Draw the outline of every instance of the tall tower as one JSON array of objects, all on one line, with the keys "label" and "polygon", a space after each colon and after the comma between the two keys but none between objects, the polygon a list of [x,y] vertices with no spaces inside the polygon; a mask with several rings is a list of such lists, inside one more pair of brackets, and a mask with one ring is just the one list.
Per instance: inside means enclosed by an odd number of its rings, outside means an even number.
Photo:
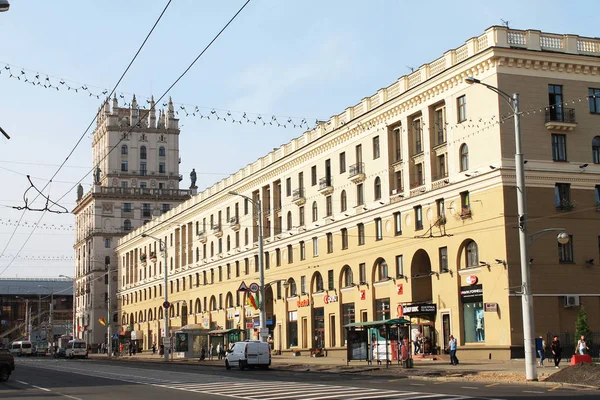
[{"label": "tall tower", "polygon": [[[191,197],[192,190],[179,190],[179,182],[183,179],[179,172],[179,126],[175,118],[173,104],[170,99],[166,111],[160,110],[157,122],[154,98],[150,101],[150,110],[139,110],[135,94],[129,107],[119,107],[115,96],[112,100],[112,110],[108,99],[99,109],[92,144],[93,150],[94,184],[91,190],[84,194],[82,187],[78,187],[77,204],[73,211],[75,215],[74,327],[74,334],[93,346],[106,340],[107,328],[100,321],[108,322],[108,297],[111,296],[110,323],[115,323],[117,279],[115,249],[118,239]],[[108,294],[109,275],[111,281],[110,290]]]}]

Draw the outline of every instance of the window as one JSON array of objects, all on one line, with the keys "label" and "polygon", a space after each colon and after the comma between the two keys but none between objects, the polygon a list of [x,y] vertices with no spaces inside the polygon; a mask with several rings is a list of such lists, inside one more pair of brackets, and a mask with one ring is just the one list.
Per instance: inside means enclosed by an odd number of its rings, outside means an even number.
[{"label": "window", "polygon": [[127,220],[124,221],[124,225],[123,227],[124,231],[131,231],[132,228],[131,221],[127,219]]},{"label": "window", "polygon": [[147,166],[146,162],[140,162],[140,175],[142,176],[146,176],[147,174]]},{"label": "window", "polygon": [[567,161],[566,152],[566,135],[558,134],[552,134],[552,153],[553,161]]},{"label": "window", "polygon": [[123,155],[127,155],[128,153],[128,146],[124,144],[124,145],[121,146],[121,154]]},{"label": "window", "polygon": [[394,154],[394,162],[398,162],[402,160],[401,138],[401,129],[402,128],[398,127],[393,130],[392,136],[393,134]]},{"label": "window", "polygon": [[147,188],[147,182],[141,182],[139,183],[140,187],[140,188],[144,189]]},{"label": "window", "polygon": [[163,174],[166,173],[166,164],[164,162],[160,162],[159,165],[159,173]]},{"label": "window", "polygon": [[415,185],[418,186],[424,185],[423,163],[420,163],[416,165],[416,180]]},{"label": "window", "polygon": [[395,192],[392,193],[394,194],[400,194],[403,190],[402,179],[402,171],[396,171],[395,174]]},{"label": "window", "polygon": [[125,213],[131,213],[132,211],[132,203],[123,203],[123,210],[121,210]]},{"label": "window", "polygon": [[264,252],[264,269],[266,269],[266,270],[270,269],[270,255],[268,251],[266,252]]},{"label": "window", "polygon": [[416,206],[414,207],[415,221],[415,230],[419,230],[423,229],[422,209],[422,206]]},{"label": "window", "polygon": [[469,168],[468,148],[467,144],[462,144],[460,148],[460,169],[461,171],[465,171],[469,169]]},{"label": "window", "polygon": [[470,196],[468,191],[465,191],[460,193],[461,199],[461,208],[462,212],[470,212]]},{"label": "window", "polygon": [[465,257],[466,257],[465,262],[466,267],[469,268],[474,268],[479,266],[478,247],[475,241],[469,241],[466,246]]},{"label": "window", "polygon": [[105,238],[105,248],[110,248],[111,246],[111,239],[109,238]]},{"label": "window", "polygon": [[588,89],[588,93],[589,107],[590,113],[599,114],[600,114],[600,89],[598,88],[590,88]]},{"label": "window", "polygon": [[317,184],[317,168],[316,166],[312,166],[311,169],[311,185],[314,186]]},{"label": "window", "polygon": [[306,242],[302,241],[299,243],[300,247],[300,260],[305,260],[306,258],[305,247],[305,243]]},{"label": "window", "polygon": [[418,154],[423,152],[422,134],[421,120],[420,118],[413,120],[413,129],[415,145],[415,154]]},{"label": "window", "polygon": [[445,111],[445,107],[436,108],[434,117],[435,119],[435,129],[437,142],[437,146],[446,142],[446,130]]},{"label": "window", "polygon": [[147,151],[146,146],[141,146],[140,149],[140,159],[143,160],[147,159]]},{"label": "window", "polygon": [[317,272],[316,276],[315,277],[315,292],[319,293],[324,291],[324,286],[323,279],[321,274]]},{"label": "window", "polygon": [[127,172],[128,170],[128,161],[126,160],[122,160],[121,163],[121,172]]},{"label": "window", "polygon": [[595,165],[600,163],[600,136],[596,136],[592,141],[593,163],[594,161]]},{"label": "window", "polygon": [[568,211],[572,211],[573,205],[570,199],[570,184],[560,183],[555,183],[555,205],[557,210]]},{"label": "window", "polygon": [[343,282],[343,287],[349,287],[354,285],[353,280],[353,276],[352,269],[347,265],[345,266],[344,266],[342,270]]},{"label": "window", "polygon": [[314,222],[318,220],[318,208],[317,203],[315,200],[312,205],[312,221]]},{"label": "window", "polygon": [[596,185],[595,188],[595,197],[596,211],[600,211],[600,185]]},{"label": "window", "polygon": [[374,182],[374,194],[375,200],[380,200],[381,198],[381,179],[378,177],[377,176]]},{"label": "window", "polygon": [[363,205],[364,203],[364,198],[363,185],[362,183],[357,185],[357,206]]},{"label": "window", "polygon": [[559,262],[564,263],[572,263],[574,259],[573,254],[573,235],[569,235],[569,240],[567,243],[563,244],[558,243]]},{"label": "window", "polygon": [[291,178],[287,178],[286,181],[286,195],[287,197],[291,196],[292,192],[292,185]]},{"label": "window", "polygon": [[360,263],[359,266],[359,278],[360,284],[364,284],[367,283],[366,274],[366,264],[364,263]]},{"label": "window", "polygon": [[288,211],[286,221],[287,226],[287,230],[291,230],[293,226],[292,221],[292,212],[290,211]]},{"label": "window", "polygon": [[342,250],[348,249],[348,231],[346,228],[342,228],[341,231]]},{"label": "window", "polygon": [[440,273],[444,273],[449,272],[448,263],[448,252],[447,247],[440,247],[439,250],[439,261]]},{"label": "window", "polygon": [[339,154],[339,162],[340,174],[345,173],[346,171],[346,161],[345,152],[343,152]]},{"label": "window", "polygon": [[376,218],[375,221],[375,232],[376,240],[378,241],[383,239],[382,224],[382,219],[380,218]]},{"label": "window", "polygon": [[437,157],[438,163],[438,170],[439,176],[438,174],[438,179],[444,178],[447,176],[446,169],[446,158],[445,154],[443,154]]},{"label": "window", "polygon": [[327,233],[326,237],[327,239],[327,253],[332,253],[333,251],[333,234],[331,233]]},{"label": "window", "polygon": [[293,263],[293,246],[291,245],[287,245],[287,256],[288,262],[289,264]]},{"label": "window", "polygon": [[274,251],[276,251],[275,256],[276,254],[276,266],[281,266],[281,252],[279,248],[278,248]]},{"label": "window", "polygon": [[403,255],[396,255],[395,259],[396,263],[396,277],[398,278],[402,278],[404,277],[403,264]]},{"label": "window", "polygon": [[152,205],[149,203],[143,203],[142,206],[142,216],[145,217],[151,217],[152,215]]},{"label": "window", "polygon": [[128,186],[128,181],[121,181],[120,183],[122,188],[127,188]]},{"label": "window", "polygon": [[380,156],[380,149],[379,136],[375,136],[373,139],[373,159],[378,159]]},{"label": "window", "polygon": [[166,155],[165,147],[161,146],[160,148],[159,146],[159,157],[165,157]]},{"label": "window", "polygon": [[387,262],[383,259],[379,259],[377,263],[378,281],[381,281],[388,280],[389,276],[388,270],[388,266]]},{"label": "window", "polygon": [[359,223],[357,226],[358,240],[358,245],[363,245],[365,244],[364,225],[363,223]]},{"label": "window", "polygon": [[340,197],[341,208],[341,212],[343,212],[347,211],[347,200],[346,191],[344,190],[342,190]]},{"label": "window", "polygon": [[313,257],[318,257],[318,239],[317,237],[313,237],[312,240],[313,253]]},{"label": "window", "polygon": [[466,96],[464,95],[459,97],[458,96],[457,102],[458,116],[457,114],[458,121],[459,123],[465,121],[466,119]]},{"label": "window", "polygon": [[394,218],[394,232],[396,236],[401,235],[402,233],[402,225],[401,212],[396,212],[393,214]]},{"label": "window", "polygon": [[549,84],[548,86],[550,121],[563,121],[563,97],[562,86],[560,85]]},{"label": "window", "polygon": [[306,276],[301,276],[301,284],[300,286],[301,294],[305,294],[307,293],[306,288]]},{"label": "window", "polygon": [[332,206],[332,197],[331,195],[326,197],[326,215],[327,217],[331,217],[333,213]]},{"label": "window", "polygon": [[299,226],[304,226],[305,224],[305,217],[304,206],[300,206],[302,207],[299,207]]}]

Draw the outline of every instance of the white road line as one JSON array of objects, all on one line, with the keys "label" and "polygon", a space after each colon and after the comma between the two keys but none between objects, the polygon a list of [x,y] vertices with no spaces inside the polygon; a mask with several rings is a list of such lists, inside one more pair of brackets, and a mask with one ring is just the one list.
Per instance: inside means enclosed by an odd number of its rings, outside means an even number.
[{"label": "white road line", "polygon": [[23,381],[15,380],[15,381],[24,385],[30,386],[29,385],[29,383]]},{"label": "white road line", "polygon": [[69,398],[75,400],[84,400],[78,397],[67,395],[59,392],[55,392],[58,394],[64,397]]},{"label": "white road line", "polygon": [[425,386],[425,384],[421,383],[412,383],[409,385],[416,386]]},{"label": "white road line", "polygon": [[40,387],[35,385],[31,385],[31,387],[44,391],[51,392],[51,390],[46,388]]},{"label": "white road line", "polygon": [[529,393],[538,394],[542,394],[546,392],[542,391],[536,391],[524,390],[523,393]]},{"label": "white road line", "polygon": [[304,397],[307,396],[313,396],[315,393],[307,393],[303,396],[299,398],[295,397],[300,400],[317,400],[333,398],[338,398],[360,394],[360,399],[364,399],[380,397],[388,397],[395,394],[394,392],[382,393],[381,391],[377,391],[377,396],[375,397],[368,394],[375,391],[372,389],[363,389],[354,387],[338,390],[336,390],[334,394],[327,396],[320,395],[317,398],[313,397]]},{"label": "white road line", "polygon": [[467,389],[478,389],[478,387],[468,386],[464,386],[460,388]]}]

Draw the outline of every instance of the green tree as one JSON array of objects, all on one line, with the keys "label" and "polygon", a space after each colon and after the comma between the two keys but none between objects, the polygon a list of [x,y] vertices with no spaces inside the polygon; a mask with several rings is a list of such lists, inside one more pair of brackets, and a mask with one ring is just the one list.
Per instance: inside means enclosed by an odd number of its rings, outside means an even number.
[{"label": "green tree", "polygon": [[590,341],[591,339],[591,332],[589,327],[587,318],[587,314],[583,306],[581,306],[579,311],[576,323],[575,332],[575,348],[577,352],[577,343],[581,336],[585,336],[588,346],[592,345]]}]

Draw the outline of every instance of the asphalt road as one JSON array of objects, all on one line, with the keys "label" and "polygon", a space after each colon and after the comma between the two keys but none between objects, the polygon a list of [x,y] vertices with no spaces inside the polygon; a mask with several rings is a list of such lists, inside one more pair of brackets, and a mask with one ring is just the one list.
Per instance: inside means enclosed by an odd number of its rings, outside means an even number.
[{"label": "asphalt road", "polygon": [[388,400],[501,399],[509,400],[538,398],[567,399],[600,399],[600,391],[576,389],[536,385],[521,385],[469,382],[424,381],[413,379],[399,379],[388,376],[287,371],[279,369],[242,371],[235,369],[228,371],[223,368],[195,365],[103,361],[97,360],[72,360],[44,358],[17,359],[17,367],[9,381],[0,385],[0,398],[25,400],[32,399],[71,399],[75,400],[138,399],[159,399],[172,400],[175,395],[177,400],[198,399],[213,400],[225,398],[255,400],[322,400]]}]

